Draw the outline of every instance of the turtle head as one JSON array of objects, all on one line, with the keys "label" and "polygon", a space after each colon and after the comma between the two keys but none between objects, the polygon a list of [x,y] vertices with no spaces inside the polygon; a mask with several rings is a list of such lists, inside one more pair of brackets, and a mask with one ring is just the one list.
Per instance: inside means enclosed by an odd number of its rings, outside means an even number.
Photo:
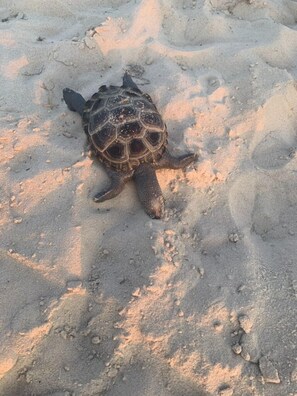
[{"label": "turtle head", "polygon": [[164,212],[165,204],[164,199],[162,195],[159,196],[151,198],[148,202],[144,203],[143,204],[146,212],[151,218],[156,219],[160,219],[164,217]]},{"label": "turtle head", "polygon": [[134,176],[135,181],[139,198],[146,212],[151,218],[158,219],[162,218],[164,215],[164,206],[165,208],[164,199],[156,175],[154,168],[148,163],[144,163],[139,166],[135,171]]}]

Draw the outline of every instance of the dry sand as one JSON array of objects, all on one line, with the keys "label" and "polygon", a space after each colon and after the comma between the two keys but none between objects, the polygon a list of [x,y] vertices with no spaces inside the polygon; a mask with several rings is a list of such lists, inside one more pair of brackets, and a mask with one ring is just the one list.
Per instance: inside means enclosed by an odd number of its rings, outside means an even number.
[{"label": "dry sand", "polygon": [[[297,215],[297,2],[293,0],[29,0],[0,0],[0,124],[0,275],[0,396],[52,395],[165,396],[232,395],[297,396],[296,259]],[[119,197],[97,206],[91,198],[108,180],[103,168],[83,153],[85,140],[79,116],[67,110],[62,98],[62,89],[67,86],[81,92],[87,99],[102,84],[120,84],[125,69],[131,73],[141,88],[152,96],[168,125],[171,150],[176,153],[191,151],[199,153],[198,163],[184,171],[159,171],[158,177],[166,199],[167,212],[164,221],[149,220],[140,205],[132,182]]]}]

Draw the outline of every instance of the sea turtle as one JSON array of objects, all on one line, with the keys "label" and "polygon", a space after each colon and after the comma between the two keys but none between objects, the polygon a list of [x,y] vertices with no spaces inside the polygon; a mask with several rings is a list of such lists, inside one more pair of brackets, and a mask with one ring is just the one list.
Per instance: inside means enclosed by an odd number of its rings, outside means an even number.
[{"label": "sea turtle", "polygon": [[104,166],[111,180],[109,187],[94,196],[94,202],[102,202],[118,195],[123,189],[126,182],[133,178],[136,183],[138,194],[146,212],[153,218],[161,218],[164,213],[164,199],[155,173],[155,169],[166,168],[177,169],[185,167],[196,160],[196,155],[191,153],[186,154],[179,157],[173,157],[167,149],[167,129],[149,94],[142,93],[130,76],[126,71],[123,78],[123,83],[121,87],[103,85],[87,102],[80,94],[68,88],[63,89],[63,97],[69,109],[78,113],[82,116],[84,130],[88,138],[91,150]]}]

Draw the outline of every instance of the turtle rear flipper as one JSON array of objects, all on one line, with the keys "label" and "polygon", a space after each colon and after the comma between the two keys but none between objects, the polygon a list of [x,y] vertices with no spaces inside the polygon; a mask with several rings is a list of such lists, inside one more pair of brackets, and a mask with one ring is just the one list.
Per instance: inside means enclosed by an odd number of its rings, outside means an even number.
[{"label": "turtle rear flipper", "polygon": [[80,94],[68,88],[64,88],[66,89],[63,89],[63,96],[64,100],[68,107],[71,111],[77,112],[82,116],[86,101],[85,100]]},{"label": "turtle rear flipper", "polygon": [[125,73],[123,77],[123,82],[122,87],[128,89],[130,89],[129,88],[139,93],[143,93],[142,92],[138,87],[134,81],[132,79],[130,75],[126,72]]},{"label": "turtle rear flipper", "polygon": [[103,202],[107,200],[111,199],[115,197],[121,193],[127,181],[129,181],[132,177],[132,173],[134,172],[120,173],[109,168],[106,168],[106,171],[110,179],[110,183],[108,187],[104,190],[101,191],[94,196],[93,199],[96,202]]},{"label": "turtle rear flipper", "polygon": [[197,160],[198,157],[197,154],[191,153],[184,154],[178,157],[175,157],[169,153],[170,152],[166,149],[163,154],[161,158],[159,160],[155,165],[155,169],[182,169],[186,167],[192,163]]}]

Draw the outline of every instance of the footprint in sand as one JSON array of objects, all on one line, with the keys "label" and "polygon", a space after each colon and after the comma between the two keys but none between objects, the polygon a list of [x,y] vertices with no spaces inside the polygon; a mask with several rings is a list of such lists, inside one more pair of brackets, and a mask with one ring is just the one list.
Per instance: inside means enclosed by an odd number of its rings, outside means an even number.
[{"label": "footprint in sand", "polygon": [[290,27],[295,24],[297,12],[297,5],[292,2],[287,2],[285,5],[283,1],[279,4],[273,0],[269,0],[264,3],[250,0],[245,1],[231,0],[211,0],[210,3],[212,8],[217,11],[227,13],[241,20],[255,21],[261,19],[272,20],[273,22],[282,24]]},{"label": "footprint in sand", "polygon": [[[222,77],[219,73],[215,73],[217,72],[213,70],[210,72],[205,72],[201,75],[200,75],[198,80],[199,82],[199,86],[201,91],[198,96],[207,96],[209,97],[217,90],[224,85],[224,81]],[[221,101],[223,97],[227,95],[225,92],[221,92],[218,96],[214,95],[214,97],[210,98],[210,100],[219,101]],[[191,99],[195,98],[198,94],[193,94],[190,96],[190,100]]]},{"label": "footprint in sand", "polygon": [[292,237],[297,231],[296,222],[296,182],[293,174],[289,171],[285,170],[269,177],[263,174],[257,176],[255,172],[251,172],[238,178],[231,188],[229,195],[229,207],[232,216],[238,229],[246,234],[246,243],[251,244],[250,238],[255,234],[261,237],[263,241],[282,240]]},{"label": "footprint in sand", "polygon": [[287,142],[282,139],[281,133],[277,131],[271,132],[263,138],[253,151],[252,158],[255,164],[260,167],[264,169],[273,169],[280,168],[286,165],[292,158],[295,152],[295,148],[293,147]]},{"label": "footprint in sand", "polygon": [[206,78],[207,90],[207,94],[210,95],[215,91],[221,86],[220,80],[215,76],[210,75]]},{"label": "footprint in sand", "polygon": [[[296,177],[294,173],[286,169],[276,170],[264,173],[254,170],[238,177],[230,190],[229,197],[229,209],[239,231],[244,235],[242,241],[246,249],[246,282],[250,292],[251,303],[241,310],[244,315],[239,315],[239,328],[237,344],[233,345],[233,351],[247,361],[257,364],[265,381],[269,383],[280,383],[279,377],[286,379],[290,377],[289,366],[294,363],[295,355],[294,350],[285,346],[294,342],[292,337],[296,313],[294,277],[295,277],[292,257],[294,257],[297,213],[296,208]],[[284,144],[274,143],[278,148],[284,150]],[[280,347],[275,351],[275,342],[277,338]],[[262,151],[266,150],[263,142]],[[268,162],[270,168],[273,164]],[[237,340],[234,336],[233,342]],[[258,159],[262,159],[260,154]]]}]

